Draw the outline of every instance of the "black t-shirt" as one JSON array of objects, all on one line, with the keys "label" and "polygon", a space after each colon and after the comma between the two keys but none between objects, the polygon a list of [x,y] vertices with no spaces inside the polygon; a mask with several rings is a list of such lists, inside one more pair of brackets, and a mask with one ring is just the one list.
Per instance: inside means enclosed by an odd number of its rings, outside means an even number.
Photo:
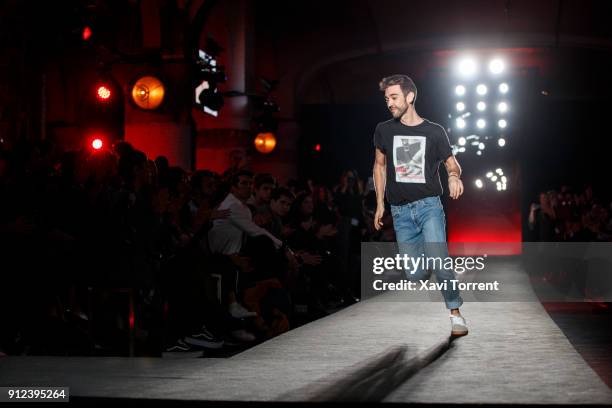
[{"label": "black t-shirt", "polygon": [[439,164],[452,155],[452,149],[446,132],[442,126],[425,119],[421,124],[414,126],[407,126],[394,118],[377,125],[374,134],[374,146],[379,149],[385,154],[387,163],[386,198],[391,205],[401,205],[427,197],[442,195],[442,187],[439,175]]}]

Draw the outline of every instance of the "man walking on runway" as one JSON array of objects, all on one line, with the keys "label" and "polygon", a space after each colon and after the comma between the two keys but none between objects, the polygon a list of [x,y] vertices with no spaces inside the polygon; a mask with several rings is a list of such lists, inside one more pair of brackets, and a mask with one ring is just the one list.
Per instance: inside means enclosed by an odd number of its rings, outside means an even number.
[{"label": "man walking on runway", "polygon": [[[373,173],[377,202],[377,207],[374,218],[374,227],[379,231],[382,227],[382,220],[385,209],[385,195],[390,205],[396,237],[401,251],[415,257],[423,255],[445,258],[449,256],[446,243],[445,216],[440,197],[443,193],[439,173],[439,165],[442,161],[447,169],[450,198],[457,199],[462,195],[461,169],[452,151],[448,137],[443,127],[419,116],[414,107],[417,94],[417,89],[412,79],[405,75],[394,75],[381,79],[380,90],[384,93],[387,106],[393,119],[377,124],[374,135],[375,159]],[[458,290],[454,289],[450,281],[456,279],[453,269],[433,268],[438,283],[447,282],[446,288],[441,291],[450,314],[452,336],[462,336],[468,333],[467,325],[459,310],[463,302]],[[424,279],[426,272],[425,268],[407,273],[411,281]]]}]

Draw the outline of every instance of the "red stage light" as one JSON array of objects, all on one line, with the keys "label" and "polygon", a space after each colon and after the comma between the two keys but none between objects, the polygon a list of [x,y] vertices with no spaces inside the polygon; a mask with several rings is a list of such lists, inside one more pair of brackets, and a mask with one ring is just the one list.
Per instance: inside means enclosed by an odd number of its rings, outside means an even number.
[{"label": "red stage light", "polygon": [[86,41],[90,39],[92,35],[92,31],[90,27],[89,26],[85,26],[82,31],[82,38],[85,42]]},{"label": "red stage light", "polygon": [[321,146],[320,144],[316,144],[314,148],[315,151],[319,152],[321,150]]},{"label": "red stage light", "polygon": [[97,88],[96,97],[101,101],[105,101],[109,100],[111,96],[111,92],[110,88],[104,85],[102,85]]},{"label": "red stage light", "polygon": [[103,146],[103,142],[101,139],[97,138],[92,141],[91,145],[94,150],[100,150]]}]

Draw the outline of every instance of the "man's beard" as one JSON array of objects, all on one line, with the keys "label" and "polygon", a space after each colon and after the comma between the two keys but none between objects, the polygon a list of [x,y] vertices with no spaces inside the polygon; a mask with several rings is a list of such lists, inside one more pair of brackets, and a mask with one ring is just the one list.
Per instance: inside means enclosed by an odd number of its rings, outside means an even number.
[{"label": "man's beard", "polygon": [[399,107],[391,112],[394,119],[400,119],[407,110],[408,108],[407,104],[405,107],[401,108]]}]

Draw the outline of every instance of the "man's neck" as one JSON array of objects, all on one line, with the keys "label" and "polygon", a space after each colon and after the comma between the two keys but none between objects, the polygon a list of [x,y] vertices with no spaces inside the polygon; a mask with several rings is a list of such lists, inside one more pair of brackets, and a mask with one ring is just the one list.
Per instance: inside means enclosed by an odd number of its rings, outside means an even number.
[{"label": "man's neck", "polygon": [[409,108],[402,116],[400,119],[401,123],[407,126],[416,126],[420,124],[424,121],[423,118],[418,115],[414,108]]}]

